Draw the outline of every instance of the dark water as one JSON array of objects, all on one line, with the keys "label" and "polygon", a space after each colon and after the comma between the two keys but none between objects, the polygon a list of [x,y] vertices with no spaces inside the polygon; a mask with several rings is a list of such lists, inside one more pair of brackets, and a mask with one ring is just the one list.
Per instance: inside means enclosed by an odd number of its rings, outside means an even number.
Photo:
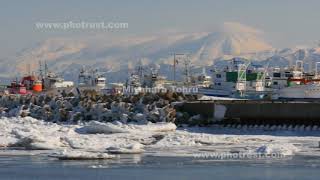
[{"label": "dark water", "polygon": [[320,179],[320,158],[312,157],[296,157],[278,160],[248,160],[235,161],[229,160],[225,161],[217,160],[202,160],[191,158],[183,158],[140,156],[132,156],[122,157],[116,160],[94,161],[60,161],[44,157],[16,156],[0,156],[0,179],[25,179],[29,180],[40,179],[75,179],[79,180],[108,179],[118,179],[122,180],[127,179],[133,180],[148,179],[156,180],[161,179],[183,180],[194,179],[272,179]]}]

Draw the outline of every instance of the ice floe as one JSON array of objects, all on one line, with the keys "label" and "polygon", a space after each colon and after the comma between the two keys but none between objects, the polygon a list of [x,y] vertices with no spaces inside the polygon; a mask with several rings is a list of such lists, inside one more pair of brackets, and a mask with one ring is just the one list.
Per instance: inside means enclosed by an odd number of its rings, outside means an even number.
[{"label": "ice floe", "polygon": [[76,151],[72,151],[64,150],[58,153],[54,153],[50,155],[49,156],[49,157],[53,157],[58,159],[61,160],[93,160],[110,159],[114,158],[117,156],[106,154],[108,153],[94,152]]},{"label": "ice floe", "polygon": [[140,154],[144,152],[143,147],[143,145],[139,143],[136,143],[128,146],[122,147],[110,147],[106,149],[108,153],[117,154]]},{"label": "ice floe", "polygon": [[103,134],[122,133],[137,132],[137,131],[141,132],[145,131],[152,132],[162,132],[173,131],[177,128],[175,124],[171,123],[149,123],[145,125],[127,124],[123,124],[119,122],[117,124],[111,123],[103,123],[95,121],[92,121],[87,125],[82,128],[85,132],[95,134]]},{"label": "ice floe", "polygon": [[92,121],[87,125],[83,127],[83,129],[86,133],[95,134],[104,134],[121,133],[128,133],[129,131],[125,128],[123,128],[119,126],[115,125],[111,123],[103,123],[95,121]]},{"label": "ice floe", "polygon": [[[292,155],[299,154],[320,156],[319,145],[318,146],[320,133],[315,130],[319,127],[304,127],[304,131],[287,131],[291,127],[277,126],[260,126],[256,125],[248,126],[238,126],[230,125],[226,127],[215,126],[206,128],[195,128],[177,129],[176,125],[172,123],[167,123],[125,124],[120,122],[108,123],[94,121],[84,124],[58,124],[35,119],[30,117],[22,118],[0,118],[0,125],[2,129],[0,133],[0,151],[9,151],[12,149],[19,149],[32,150],[35,152],[46,150],[57,152],[66,151],[61,156],[67,158],[70,154],[70,158],[85,158],[85,154],[89,157],[97,157],[97,154],[86,154],[93,152],[104,155],[108,155],[108,153],[121,154],[137,154],[142,153],[151,155],[160,154],[170,154],[177,156],[212,151],[219,153],[230,152],[278,153],[285,155]],[[312,133],[308,136],[298,134]],[[263,131],[270,128],[274,130]]]}]

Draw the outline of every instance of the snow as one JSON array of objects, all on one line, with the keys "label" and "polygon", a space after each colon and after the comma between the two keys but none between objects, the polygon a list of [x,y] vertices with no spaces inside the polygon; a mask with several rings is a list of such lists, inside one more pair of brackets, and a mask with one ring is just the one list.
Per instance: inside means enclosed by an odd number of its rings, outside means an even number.
[{"label": "snow", "polygon": [[93,121],[84,127],[84,129],[87,133],[96,134],[105,134],[120,133],[124,133],[129,132],[124,128],[122,128],[118,126],[111,123],[103,123],[95,121]]},{"label": "snow", "polygon": [[115,124],[109,123],[103,123],[95,121],[92,121],[82,129],[88,133],[95,134],[103,134],[122,133],[126,133],[140,131],[159,132],[173,131],[176,130],[176,125],[172,123],[158,123],[154,124],[152,123],[145,125],[138,125],[132,124],[126,125],[128,124],[123,124],[120,122],[116,122]]},{"label": "snow", "polygon": [[124,147],[111,147],[107,148],[107,152],[109,153],[116,154],[140,154],[144,152],[143,147],[143,145],[139,143],[137,143]]},{"label": "snow", "polygon": [[242,99],[233,98],[225,97],[211,96],[201,96],[198,100],[206,101],[215,100],[234,100],[232,101],[237,100],[244,100]]},{"label": "snow", "polygon": [[51,157],[57,158],[61,160],[92,160],[109,159],[114,158],[117,156],[107,154],[107,153],[92,152],[74,151],[69,151],[65,150],[58,153],[55,153],[48,156]]},{"label": "snow", "polygon": [[[144,36],[124,36],[111,38],[107,38],[101,35],[97,35],[81,38],[69,38],[65,37],[55,38],[50,38],[32,47],[27,48],[23,51],[10,59],[0,63],[3,70],[3,74],[7,73],[12,75],[20,71],[25,69],[25,64],[30,64],[32,69],[36,69],[39,61],[45,59],[50,62],[50,67],[61,72],[66,72],[66,70],[70,70],[67,74],[71,76],[77,75],[72,73],[76,67],[82,64],[92,65],[96,68],[103,68],[117,72],[127,70],[121,67],[125,64],[129,66],[135,63],[131,57],[135,57],[138,55],[151,54],[147,56],[139,56],[138,59],[147,58],[160,63],[164,61],[171,64],[172,57],[168,56],[163,58],[158,58],[158,54],[172,54],[171,49],[178,49],[184,46],[184,51],[195,52],[196,55],[191,58],[199,63],[203,63],[212,64],[212,60],[226,55],[235,56],[246,56],[251,57],[260,52],[272,49],[272,46],[263,40],[261,31],[248,26],[233,22],[228,22],[223,24],[221,28],[215,29],[210,32],[193,32],[189,33],[183,32],[170,33],[169,32]],[[114,78],[120,80],[126,78],[126,76],[117,74],[110,72],[110,78]],[[95,61],[86,61],[90,57]],[[208,54],[208,57],[203,55],[204,53]],[[108,63],[105,62],[108,58]],[[14,66],[11,64],[17,64]]]},{"label": "snow", "polygon": [[[123,124],[119,122],[115,123],[90,122],[86,124],[77,125],[57,124],[27,117],[28,118],[0,118],[0,125],[3,129],[0,133],[0,155],[9,153],[18,154],[26,150],[32,151],[36,155],[40,155],[44,152],[49,152],[50,156],[54,156],[61,159],[89,159],[108,158],[110,153],[117,154],[142,154],[157,156],[193,156],[196,154],[205,152],[226,153],[234,152],[271,154],[276,153],[286,156],[297,155],[305,155],[320,156],[319,145],[319,130],[312,130],[318,127],[300,127],[296,130],[291,126],[241,126],[232,128],[231,125],[227,127],[215,126],[204,128],[196,127],[183,129],[177,128],[173,123]],[[13,150],[18,148],[22,151]]]}]

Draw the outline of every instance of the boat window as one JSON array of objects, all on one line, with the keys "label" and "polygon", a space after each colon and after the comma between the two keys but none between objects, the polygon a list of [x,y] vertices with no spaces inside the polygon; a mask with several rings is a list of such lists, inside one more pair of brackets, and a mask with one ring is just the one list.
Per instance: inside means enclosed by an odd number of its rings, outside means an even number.
[{"label": "boat window", "polygon": [[216,74],[216,78],[221,78],[222,77],[221,74]]},{"label": "boat window", "polygon": [[275,81],[274,80],[273,85],[278,85],[278,83],[279,82]]},{"label": "boat window", "polygon": [[273,77],[281,77],[281,73],[273,73]]},{"label": "boat window", "polygon": [[286,72],[285,77],[293,77],[293,74],[287,74]]}]

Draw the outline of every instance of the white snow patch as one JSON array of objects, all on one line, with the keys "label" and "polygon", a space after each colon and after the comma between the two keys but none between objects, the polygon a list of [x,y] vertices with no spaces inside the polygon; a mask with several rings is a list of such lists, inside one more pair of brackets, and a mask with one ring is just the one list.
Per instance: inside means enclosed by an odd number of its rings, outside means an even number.
[{"label": "white snow patch", "polygon": [[122,133],[133,133],[139,131],[139,132],[143,131],[152,132],[162,132],[173,131],[177,128],[175,124],[171,123],[151,123],[144,125],[128,124],[123,124],[119,122],[118,122],[117,126],[116,124],[108,123],[103,123],[95,121],[91,121],[88,125],[84,126],[84,130],[88,133],[95,134],[103,134]]},{"label": "white snow patch", "polygon": [[93,121],[91,122],[83,128],[87,133],[94,134],[104,134],[121,133],[127,133],[128,131],[124,128],[122,128],[118,126],[111,123],[103,123],[95,121]]},{"label": "white snow patch", "polygon": [[242,99],[233,98],[225,97],[211,96],[204,96],[206,95],[202,96],[197,100],[207,101],[214,100],[244,100]]},{"label": "white snow patch", "polygon": [[55,153],[48,156],[51,157],[57,158],[60,160],[92,160],[107,159],[111,159],[116,157],[117,156],[107,154],[107,153],[94,152],[76,151],[71,151],[65,150],[58,153]]},{"label": "white snow patch", "polygon": [[135,143],[125,147],[111,147],[107,148],[107,152],[114,154],[139,154],[144,152],[143,147],[143,145],[139,143]]},{"label": "white snow patch", "polygon": [[[315,136],[294,136],[294,133],[307,133],[299,131],[281,130],[268,131],[269,135],[262,135],[258,133],[267,133],[258,127],[242,127],[239,129],[222,128],[222,127],[197,128],[177,129],[175,125],[171,123],[152,123],[140,125],[136,124],[109,123],[93,122],[86,125],[71,125],[57,124],[29,118],[0,118],[0,125],[2,129],[0,133],[0,143],[1,147],[9,147],[1,149],[1,151],[9,152],[16,152],[11,147],[21,147],[25,149],[30,149],[39,154],[45,150],[55,151],[65,149],[69,152],[96,152],[100,153],[109,152],[123,154],[143,153],[151,155],[171,154],[176,156],[183,155],[191,155],[195,153],[208,152],[227,153],[231,151],[265,153],[280,153],[286,155],[307,155],[320,156],[320,152],[318,146],[320,132],[316,130],[308,132]],[[89,135],[86,131],[89,127],[93,129]],[[248,132],[254,133],[248,136]]]}]

